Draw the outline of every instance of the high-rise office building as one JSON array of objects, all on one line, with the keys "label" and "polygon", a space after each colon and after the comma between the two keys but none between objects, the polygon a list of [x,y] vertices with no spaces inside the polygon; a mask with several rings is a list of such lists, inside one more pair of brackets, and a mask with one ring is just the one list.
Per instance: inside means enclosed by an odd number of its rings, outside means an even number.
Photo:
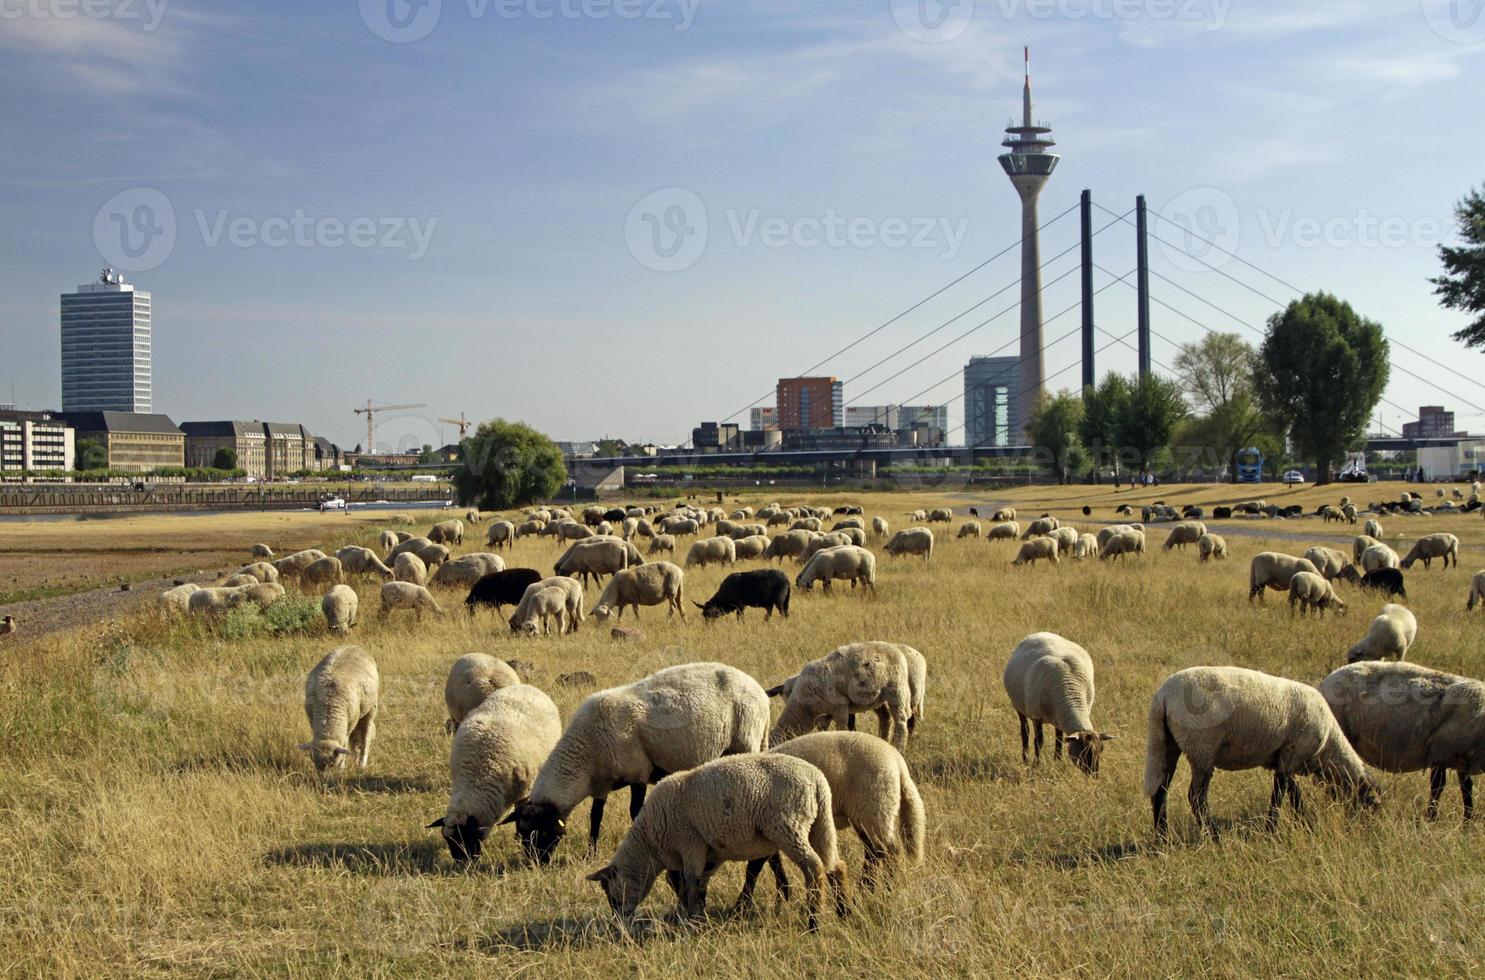
[{"label": "high-rise office building", "polygon": [[845,414],[843,384],[834,377],[799,377],[779,379],[776,390],[778,427],[783,430],[816,430],[843,427]]},{"label": "high-rise office building", "polygon": [[1019,398],[1020,360],[1014,357],[972,357],[964,370],[965,446],[1005,446],[1022,444],[1024,440]]},{"label": "high-rise office building", "polygon": [[97,282],[80,285],[75,292],[60,294],[62,410],[66,412],[116,411],[148,414],[152,412],[152,384],[151,295],[123,282],[122,275],[105,268]]}]

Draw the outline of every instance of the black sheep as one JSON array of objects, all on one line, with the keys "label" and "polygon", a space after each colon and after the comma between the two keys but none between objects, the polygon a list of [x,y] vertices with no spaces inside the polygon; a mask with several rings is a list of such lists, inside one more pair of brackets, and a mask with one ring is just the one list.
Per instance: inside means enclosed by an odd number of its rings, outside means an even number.
[{"label": "black sheep", "polygon": [[714,595],[705,604],[695,603],[708,621],[734,612],[741,621],[745,607],[765,608],[765,620],[770,619],[775,608],[783,618],[788,618],[791,586],[788,576],[775,568],[728,574]]},{"label": "black sheep", "polygon": [[480,606],[494,608],[498,613],[504,605],[518,605],[528,587],[544,578],[538,570],[527,568],[515,568],[485,575],[475,583],[466,597],[465,604],[471,614]]}]

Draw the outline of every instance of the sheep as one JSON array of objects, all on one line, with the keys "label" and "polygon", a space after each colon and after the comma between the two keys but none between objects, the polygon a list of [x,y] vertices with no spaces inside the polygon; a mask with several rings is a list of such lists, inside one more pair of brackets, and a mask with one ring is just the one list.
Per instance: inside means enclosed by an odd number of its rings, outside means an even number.
[{"label": "sheep", "polygon": [[456,863],[477,860],[490,829],[509,820],[505,813],[525,798],[542,763],[561,735],[560,713],[549,697],[537,688],[512,681],[499,687],[461,717],[450,751],[451,797],[445,813],[425,829],[439,829]]},{"label": "sheep", "polygon": [[1333,549],[1318,546],[1307,549],[1303,557],[1311,562],[1323,577],[1328,581],[1335,579],[1347,566],[1351,564],[1344,553]]},{"label": "sheep", "polygon": [[1060,526],[1060,521],[1054,517],[1043,517],[1031,522],[1022,536],[1023,540],[1030,539],[1049,534]]},{"label": "sheep", "polygon": [[488,552],[467,554],[440,565],[429,580],[429,585],[470,589],[484,576],[505,570],[505,561],[501,556]]},{"label": "sheep", "polygon": [[901,753],[884,741],[859,731],[824,731],[799,736],[770,748],[770,753],[801,758],[823,772],[831,788],[833,817],[837,830],[850,826],[861,840],[865,853],[864,883],[870,888],[881,865],[896,863],[902,854],[913,864],[921,863],[926,826],[923,802],[907,764]]},{"label": "sheep", "polygon": [[1472,776],[1485,771],[1485,683],[1409,663],[1365,662],[1341,667],[1321,681],[1319,688],[1352,746],[1366,763],[1390,773],[1430,770],[1430,797],[1426,812],[1427,820],[1436,819],[1449,768],[1456,770],[1466,821],[1473,819]]},{"label": "sheep", "polygon": [[716,592],[705,604],[693,603],[702,610],[704,619],[709,622],[734,612],[740,622],[746,607],[765,608],[765,621],[770,620],[776,608],[783,618],[788,618],[791,587],[787,576],[774,568],[730,573],[723,581]]},{"label": "sheep", "polygon": [[250,602],[255,604],[261,609],[265,609],[285,594],[284,587],[276,583],[260,583],[256,585],[246,586],[228,595],[227,602],[229,608],[236,608]]},{"label": "sheep", "polygon": [[1168,551],[1178,547],[1184,549],[1188,545],[1198,543],[1203,535],[1207,533],[1206,525],[1199,521],[1186,521],[1173,526],[1162,549]]},{"label": "sheep", "polygon": [[750,506],[745,506],[732,512],[729,516],[735,520],[750,520],[754,515],[754,509]]},{"label": "sheep", "polygon": [[259,580],[254,575],[246,573],[239,573],[230,577],[219,583],[220,587],[227,588],[240,588],[260,584]]},{"label": "sheep", "polygon": [[529,587],[509,621],[513,630],[530,634],[550,634],[550,620],[555,619],[559,635],[566,632],[567,592],[559,586],[542,587]]},{"label": "sheep", "polygon": [[605,575],[610,575],[627,567],[640,565],[644,563],[633,545],[616,538],[604,537],[575,542],[554,565],[554,573],[560,576],[577,576],[585,585],[589,576],[600,583]]},{"label": "sheep", "polygon": [[411,583],[420,586],[426,585],[427,579],[427,568],[417,554],[409,553],[398,554],[393,563],[394,577],[395,581]]},{"label": "sheep", "polygon": [[517,525],[512,535],[512,539],[519,539],[526,536],[533,536],[540,535],[545,528],[547,522],[536,519],[528,519]]},{"label": "sheep", "polygon": [[769,538],[765,535],[752,535],[735,539],[735,556],[738,560],[755,559],[763,558],[769,544]]},{"label": "sheep", "polygon": [[1399,569],[1400,562],[1396,552],[1387,545],[1378,543],[1366,548],[1359,560],[1360,567],[1368,573],[1384,569]]},{"label": "sheep", "polygon": [[1383,527],[1376,519],[1368,519],[1363,526],[1364,535],[1376,540],[1384,538]]},{"label": "sheep", "polygon": [[1364,553],[1370,548],[1382,543],[1378,540],[1368,535],[1359,535],[1353,539],[1352,547],[1353,561],[1360,565]]},{"label": "sheep", "polygon": [[498,520],[492,522],[487,529],[486,536],[486,543],[488,547],[503,547],[508,550],[512,547],[515,536],[515,525],[507,520]]},{"label": "sheep", "polygon": [[1011,507],[997,509],[993,514],[991,520],[996,523],[1001,523],[1014,522],[1016,519],[1016,509]]},{"label": "sheep", "polygon": [[306,587],[327,584],[338,584],[344,581],[343,567],[339,559],[333,556],[327,556],[316,561],[304,568],[300,576],[301,585]]},{"label": "sheep", "polygon": [[670,617],[678,612],[685,619],[683,604],[683,587],[684,571],[672,563],[661,561],[616,572],[593,607],[593,614],[601,621],[606,621],[611,614],[621,620],[625,606],[633,607],[635,619],[639,619],[639,606],[656,606],[664,604]]},{"label": "sheep", "polygon": [[17,633],[19,628],[18,620],[12,615],[6,615],[0,621],[0,635],[11,635]]},{"label": "sheep", "polygon": [[1094,700],[1094,670],[1092,660],[1084,648],[1054,633],[1040,632],[1024,638],[1012,652],[1003,673],[1003,682],[1020,722],[1023,764],[1028,762],[1028,727],[1035,726],[1034,757],[1038,765],[1043,744],[1043,724],[1051,724],[1054,734],[1054,760],[1061,757],[1064,737],[1067,741],[1069,758],[1082,772],[1097,775],[1104,742],[1117,736],[1100,733],[1093,726],[1090,716]]},{"label": "sheep", "polygon": [[408,537],[397,544],[385,557],[384,561],[395,568],[395,559],[400,555],[406,553],[416,554],[433,543],[430,539],[423,537]]},{"label": "sheep", "polygon": [[251,575],[261,583],[275,583],[279,581],[280,574],[277,568],[270,563],[261,561],[246,565],[238,570],[238,574]]},{"label": "sheep", "polygon": [[996,524],[989,529],[986,535],[986,541],[1015,540],[1020,538],[1020,525],[1016,522],[1010,521]]},{"label": "sheep", "polygon": [[876,572],[876,562],[874,554],[865,548],[847,545],[821,551],[812,556],[796,577],[795,585],[807,591],[811,590],[815,582],[821,582],[824,592],[830,592],[832,580],[850,580],[853,590],[859,582],[863,587],[863,591],[869,590],[875,594]]},{"label": "sheep", "polygon": [[1347,664],[1365,660],[1380,660],[1390,658],[1402,661],[1415,640],[1417,631],[1417,619],[1407,607],[1397,604],[1387,604],[1369,626],[1362,640],[1347,650]]},{"label": "sheep", "polygon": [[1012,566],[1030,565],[1034,566],[1036,561],[1044,559],[1049,561],[1053,564],[1059,564],[1058,543],[1055,539],[1048,537],[1037,537],[1023,542],[1016,557],[1012,562]]},{"label": "sheep", "polygon": [[395,539],[394,548],[396,544],[400,544],[415,537],[413,534],[403,531],[398,531],[393,534]]},{"label": "sheep", "polygon": [[710,564],[729,565],[735,563],[735,541],[729,537],[713,537],[694,541],[688,552],[684,564],[687,568],[695,566],[704,567]]},{"label": "sheep", "polygon": [[1410,569],[1415,562],[1422,560],[1426,569],[1431,568],[1431,561],[1436,558],[1443,558],[1443,568],[1448,569],[1451,559],[1457,567],[1459,540],[1454,534],[1436,533],[1421,537],[1402,561],[1400,567],[1405,570]]},{"label": "sheep", "polygon": [[647,787],[673,772],[682,772],[724,755],[762,751],[770,719],[768,697],[755,679],[729,665],[702,662],[666,668],[633,683],[592,693],[577,709],[535,779],[529,797],[513,814],[517,836],[537,863],[546,864],[566,831],[565,820],[578,803],[591,796],[589,852],[595,852],[607,797],[614,789],[631,787],[631,819],[641,811]]},{"label": "sheep", "polygon": [[400,609],[412,609],[417,619],[421,620],[424,612],[429,611],[440,616],[444,612],[424,586],[404,581],[395,581],[383,584],[380,591],[381,607],[378,618],[384,620],[392,611]]},{"label": "sheep", "polygon": [[487,574],[472,586],[463,602],[472,616],[480,605],[492,608],[498,612],[506,605],[518,605],[527,587],[542,579],[541,572],[527,568],[516,568]]},{"label": "sheep", "polygon": [[559,545],[565,542],[589,539],[598,535],[596,531],[576,522],[566,521],[547,526],[552,530],[552,535]]},{"label": "sheep", "polygon": [[1358,571],[1354,565],[1350,565],[1336,578],[1354,583],[1364,590],[1380,592],[1388,596],[1403,599],[1407,598],[1403,573],[1396,568],[1380,568],[1364,574]]},{"label": "sheep", "polygon": [[1320,574],[1300,570],[1291,577],[1289,589],[1289,603],[1292,614],[1297,608],[1301,616],[1313,608],[1323,618],[1325,611],[1330,608],[1344,614],[1346,608],[1345,603],[1335,593],[1333,585]]},{"label": "sheep", "polygon": [[1229,553],[1227,544],[1222,536],[1208,532],[1198,540],[1198,547],[1199,559],[1204,562],[1213,559],[1226,559]]},{"label": "sheep", "polygon": [[377,539],[379,548],[384,552],[390,552],[399,542],[397,534],[389,530],[382,530],[378,535]]},{"label": "sheep", "polygon": [[189,594],[186,600],[186,608],[192,616],[216,616],[224,614],[231,608],[231,599],[242,594],[243,588],[208,587],[199,589]]},{"label": "sheep", "polygon": [[317,773],[332,768],[343,768],[346,756],[353,756],[358,766],[364,768],[368,765],[379,701],[379,672],[373,659],[358,646],[344,646],[331,651],[311,670],[306,680],[304,707],[312,732],[312,740],[298,747],[309,753]]},{"label": "sheep", "polygon": [[800,564],[804,564],[820,550],[856,544],[853,540],[844,533],[836,532],[829,533],[814,533],[804,551],[795,560]]},{"label": "sheep", "polygon": [[1356,524],[1358,517],[1358,511],[1355,505],[1348,501],[1341,506],[1341,516],[1350,524]]},{"label": "sheep", "polygon": [[1111,535],[1103,545],[1100,556],[1101,560],[1117,559],[1124,560],[1131,554],[1144,554],[1146,544],[1145,533],[1140,530],[1125,530]]},{"label": "sheep", "polygon": [[890,525],[888,521],[881,517],[873,517],[871,521],[871,530],[874,537],[886,537],[890,532]]},{"label": "sheep", "polygon": [[1119,524],[1106,526],[1098,531],[1096,535],[1101,550],[1107,547],[1108,541],[1118,534],[1127,531],[1144,531],[1144,524]]},{"label": "sheep", "polygon": [[658,521],[657,525],[662,532],[678,536],[695,535],[699,532],[700,524],[697,520],[691,518],[667,517]]},{"label": "sheep", "polygon": [[321,610],[330,631],[336,633],[345,633],[356,625],[359,602],[359,597],[353,588],[342,583],[334,586],[325,593],[321,601]]},{"label": "sheep", "polygon": [[446,679],[444,694],[448,715],[445,725],[445,731],[451,734],[457,731],[464,719],[496,691],[522,683],[521,679],[510,665],[486,654],[470,653],[460,657],[452,664]]},{"label": "sheep", "polygon": [[274,554],[271,548],[265,544],[259,543],[251,546],[250,551],[250,556],[256,560],[261,560],[268,561],[273,559]]},{"label": "sheep", "polygon": [[898,531],[883,547],[884,551],[894,557],[909,555],[919,555],[926,562],[931,558],[934,544],[934,534],[929,528],[914,527]]},{"label": "sheep", "polygon": [[[839,860],[830,787],[824,772],[802,759],[773,754],[717,760],[662,780],[607,864],[586,879],[600,884],[610,907],[627,929],[661,870],[666,872],[682,915],[694,919],[704,915],[708,882],[721,862],[748,861],[744,887],[737,905],[749,907],[757,874],[766,860],[782,882],[781,852],[800,867],[805,881],[808,929],[817,930],[823,878],[830,883],[838,915],[848,914],[844,864]],[[715,804],[724,798],[732,803],[723,809]]]},{"label": "sheep", "polygon": [[1309,560],[1275,552],[1264,552],[1255,556],[1250,562],[1250,584],[1249,603],[1256,597],[1263,602],[1266,588],[1276,591],[1288,591],[1291,580],[1295,574],[1302,571],[1318,575],[1318,569]]},{"label": "sheep", "polygon": [[1079,534],[1075,527],[1068,525],[1063,525],[1045,536],[1057,542],[1059,555],[1070,554],[1076,546]]},{"label": "sheep", "polygon": [[426,567],[431,570],[445,562],[450,558],[451,553],[449,548],[441,544],[428,544],[418,549],[415,553],[419,559],[423,561]]},{"label": "sheep", "polygon": [[189,612],[189,600],[191,595],[201,589],[199,585],[192,583],[185,583],[163,591],[156,600],[156,604],[162,612],[183,614]]},{"label": "sheep", "polygon": [[1323,505],[1319,510],[1319,515],[1321,516],[1324,523],[1339,522],[1343,521],[1344,517],[1340,509],[1331,505]]},{"label": "sheep", "polygon": [[1485,570],[1474,574],[1471,581],[1467,606],[1467,611],[1472,612],[1478,602],[1485,601]]},{"label": "sheep", "polygon": [[394,577],[394,572],[370,549],[354,546],[348,546],[338,550],[334,556],[341,564],[342,570],[344,574],[376,575],[387,581]]},{"label": "sheep", "polygon": [[854,730],[854,714],[865,711],[877,712],[880,734],[902,752],[921,715],[926,683],[926,660],[919,651],[906,645],[880,641],[868,641],[844,645],[805,665],[799,673],[766,692],[785,699],[785,705],[769,737],[772,745],[813,730],[823,729],[834,723],[836,727]]},{"label": "sheep", "polygon": [[809,531],[787,531],[772,538],[764,556],[769,559],[778,558],[782,564],[783,558],[801,556],[813,538]]},{"label": "sheep", "polygon": [[1100,551],[1096,536],[1088,532],[1080,535],[1074,547],[1073,555],[1075,559],[1080,560],[1099,557]]},{"label": "sheep", "polygon": [[1150,706],[1143,790],[1151,801],[1155,830],[1163,836],[1168,832],[1166,808],[1167,792],[1181,754],[1186,753],[1193,773],[1188,797],[1194,815],[1215,841],[1219,835],[1206,801],[1213,769],[1236,770],[1264,767],[1274,772],[1268,819],[1269,830],[1275,829],[1285,795],[1296,812],[1302,807],[1297,775],[1312,776],[1337,798],[1346,797],[1371,808],[1378,804],[1377,786],[1346,738],[1320,691],[1306,684],[1246,669],[1230,667],[1191,667],[1173,674],[1159,688]]},{"label": "sheep", "polygon": [[831,531],[838,531],[849,528],[859,529],[865,532],[866,526],[864,520],[860,517],[847,517],[837,522],[832,526]]},{"label": "sheep", "polygon": [[476,509],[471,509],[466,512],[465,519],[468,523],[475,524],[482,523],[485,519],[485,515],[483,515]]},{"label": "sheep", "polygon": [[670,553],[674,554],[675,548],[675,539],[673,535],[667,534],[659,534],[653,536],[647,554]]},{"label": "sheep", "polygon": [[909,521],[916,523],[926,522],[927,516],[927,511],[922,509],[910,512],[906,515]]},{"label": "sheep", "polygon": [[427,534],[429,541],[437,544],[456,545],[462,545],[465,527],[462,521],[454,519],[436,523]]},{"label": "sheep", "polygon": [[804,530],[816,532],[821,532],[823,529],[823,523],[820,519],[813,517],[807,517],[794,520],[789,526],[789,530]]},{"label": "sheep", "polygon": [[950,508],[937,508],[930,511],[926,517],[925,523],[951,523],[953,519],[953,510]]},{"label": "sheep", "polygon": [[280,577],[297,578],[310,565],[319,560],[327,557],[325,553],[316,549],[307,549],[270,562],[278,570]]}]

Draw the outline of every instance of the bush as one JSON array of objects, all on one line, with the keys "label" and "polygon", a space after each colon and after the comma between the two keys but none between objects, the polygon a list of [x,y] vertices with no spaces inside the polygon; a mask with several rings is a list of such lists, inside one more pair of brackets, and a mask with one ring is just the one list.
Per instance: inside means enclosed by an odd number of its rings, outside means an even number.
[{"label": "bush", "polygon": [[315,631],[322,618],[319,601],[315,598],[288,593],[262,610],[253,602],[231,610],[223,617],[218,632],[226,640],[239,640],[265,636],[304,635]]}]

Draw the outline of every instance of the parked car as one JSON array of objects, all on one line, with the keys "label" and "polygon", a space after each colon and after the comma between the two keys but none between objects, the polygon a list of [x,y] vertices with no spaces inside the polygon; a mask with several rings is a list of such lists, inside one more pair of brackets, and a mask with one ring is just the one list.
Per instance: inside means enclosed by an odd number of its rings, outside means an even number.
[{"label": "parked car", "polygon": [[1306,483],[1306,481],[1301,471],[1291,469],[1283,473],[1281,478],[1283,483],[1289,485]]}]

